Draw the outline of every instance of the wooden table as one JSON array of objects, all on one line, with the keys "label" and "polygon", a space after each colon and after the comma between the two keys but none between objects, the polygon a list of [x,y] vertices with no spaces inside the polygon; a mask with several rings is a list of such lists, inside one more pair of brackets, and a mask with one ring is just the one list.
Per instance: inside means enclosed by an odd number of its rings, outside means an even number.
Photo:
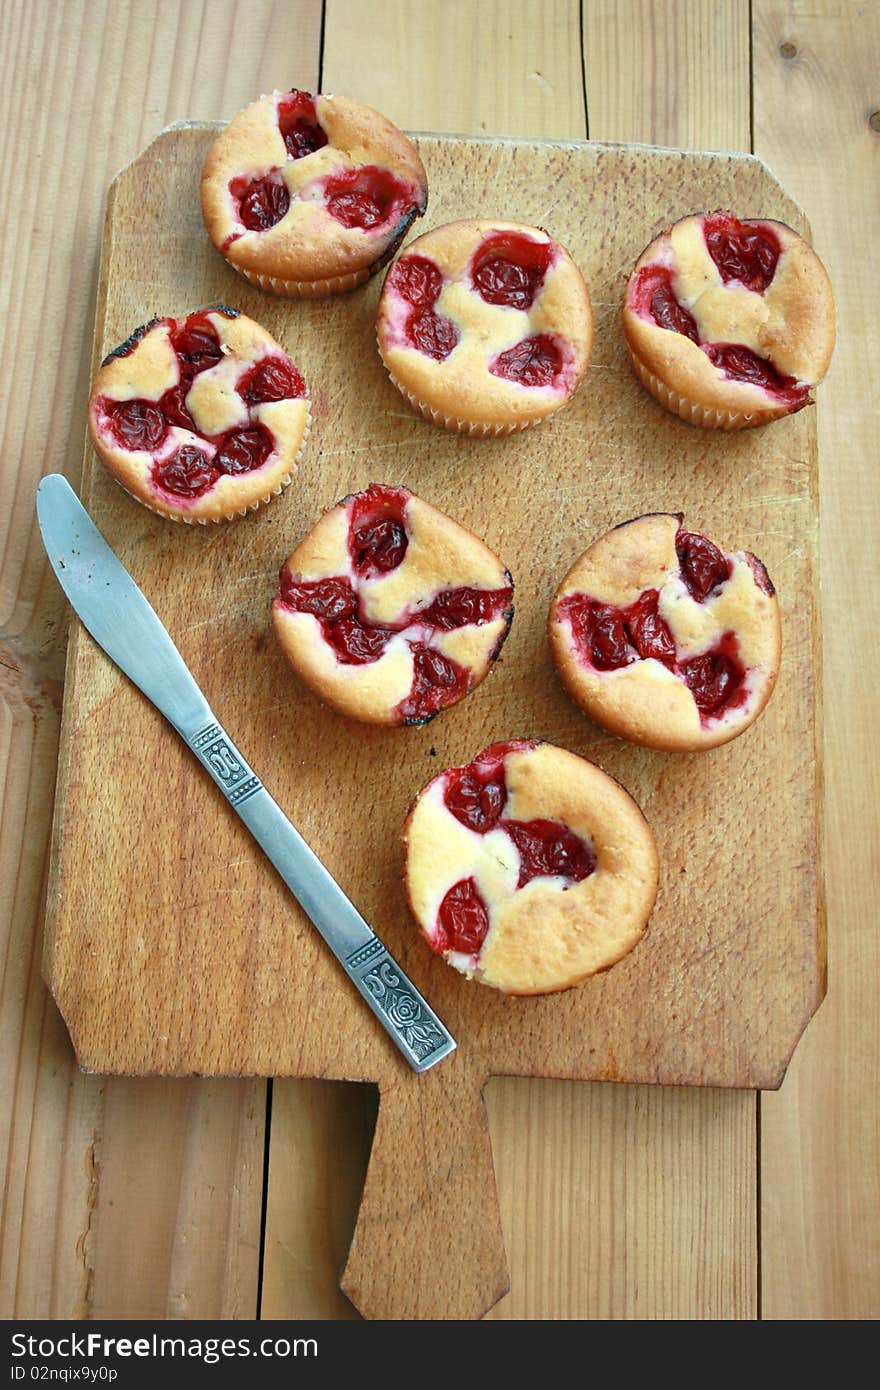
[{"label": "wooden table", "polygon": [[358,94],[408,129],[631,141],[759,153],[806,210],[836,290],[840,336],[831,376],[820,392],[829,996],[802,1041],[781,1091],[765,1094],[496,1079],[486,1092],[512,1284],[492,1318],[875,1318],[880,1312],[878,1088],[877,773],[869,722],[876,704],[868,647],[875,628],[877,515],[876,410],[864,369],[878,357],[880,90],[880,7],[841,0],[461,0],[286,0],[178,0],[7,0],[0,13],[4,251],[0,323],[6,390],[0,522],[0,933],[3,939],[0,1109],[6,1177],[0,1238],[0,1316],[26,1318],[335,1318],[356,1316],[335,1283],[353,1228],[376,1111],[371,1088],[331,1082],[137,1081],[81,1075],[40,973],[40,939],[68,616],[46,567],[34,520],[33,491],[42,472],[61,470],[78,483],[104,193],[113,174],[173,119],[227,117],[259,92],[292,85]]}]

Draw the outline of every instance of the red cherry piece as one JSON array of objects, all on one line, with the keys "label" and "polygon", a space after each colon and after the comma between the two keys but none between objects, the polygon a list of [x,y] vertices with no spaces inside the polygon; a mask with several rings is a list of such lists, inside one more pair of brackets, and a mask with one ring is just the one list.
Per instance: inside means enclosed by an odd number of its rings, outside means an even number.
[{"label": "red cherry piece", "polygon": [[354,664],[359,665],[373,663],[382,656],[389,641],[394,634],[388,630],[364,625],[355,616],[327,623],[324,628],[325,639],[332,645],[343,664]]},{"label": "red cherry piece", "polygon": [[534,878],[542,876],[558,876],[566,878],[572,883],[580,882],[595,871],[597,862],[593,850],[582,838],[560,822],[547,819],[535,819],[528,822],[508,821],[504,823],[504,828],[510,836],[520,854],[520,870],[518,888],[522,888]]},{"label": "red cherry piece", "polygon": [[444,803],[452,815],[461,823],[477,833],[485,834],[498,823],[506,801],[506,786],[503,759],[489,759],[482,756],[465,767],[452,769],[448,775],[444,793]]},{"label": "red cherry piece", "polygon": [[300,159],[327,145],[329,138],[317,119],[315,99],[308,93],[293,88],[290,93],[281,98],[278,103],[278,125],[288,153],[294,159]]},{"label": "red cherry piece", "polygon": [[655,659],[667,665],[675,665],[676,651],[673,635],[668,625],[658,612],[659,592],[653,589],[644,591],[635,602],[626,610],[625,623],[631,641],[641,659]]},{"label": "red cherry piece", "polygon": [[442,901],[438,912],[437,929],[431,944],[437,952],[454,951],[469,955],[477,954],[481,948],[489,927],[488,911],[473,878],[461,881],[448,891]]},{"label": "red cherry piece", "polygon": [[111,432],[121,447],[130,450],[151,450],[157,447],[166,434],[167,423],[160,404],[140,399],[124,401],[107,403],[105,409]]},{"label": "red cherry piece", "polygon": [[679,530],[676,539],[676,550],[681,568],[682,578],[692,597],[698,602],[704,602],[711,592],[726,582],[733,569],[719,548],[704,536]]},{"label": "red cherry piece", "polygon": [[425,257],[417,255],[408,255],[397,261],[389,274],[389,283],[399,295],[415,308],[423,308],[432,306],[440,295],[443,285],[442,273],[434,262]]},{"label": "red cherry piece", "polygon": [[809,392],[808,386],[799,386],[796,378],[784,375],[767,359],[760,357],[742,344],[708,344],[704,349],[712,363],[723,372],[728,378],[761,387],[771,394],[795,404],[806,404]]},{"label": "red cherry piece", "polygon": [[590,638],[590,652],[593,663],[599,669],[614,669],[630,664],[634,658],[629,646],[623,615],[619,610],[601,605],[596,605]]},{"label": "red cherry piece", "polygon": [[348,543],[355,571],[360,575],[372,576],[378,573],[388,573],[402,562],[408,547],[408,538],[405,525],[406,495],[399,490],[373,484],[364,493],[356,495],[351,502]]},{"label": "red cherry piece", "polygon": [[252,471],[262,466],[273,450],[272,438],[262,425],[249,429],[231,432],[224,437],[214,459],[214,465],[222,474],[237,475]]},{"label": "red cherry piece", "polygon": [[195,432],[196,427],[185,403],[189,388],[188,384],[184,383],[176,387],[170,389],[162,396],[160,405],[168,423],[190,431]]},{"label": "red cherry piece", "polygon": [[553,247],[547,243],[540,243],[515,233],[501,233],[489,238],[478,250],[472,263],[472,278],[473,286],[486,303],[523,310],[531,308],[554,256]]},{"label": "red cherry piece", "polygon": [[468,692],[468,674],[465,669],[431,648],[411,643],[414,656],[414,676],[409,696],[401,703],[399,710],[405,722],[411,723],[424,722],[432,717],[442,708],[455,702]]},{"label": "red cherry piece", "polygon": [[277,224],[288,212],[290,204],[290,194],[285,184],[279,178],[263,177],[255,180],[235,179],[230,183],[230,193],[238,202],[240,222],[250,231],[265,231]]},{"label": "red cherry piece", "polygon": [[749,552],[745,552],[745,557],[753,573],[757,585],[767,596],[772,597],[775,593],[775,588],[762,561]]},{"label": "red cherry piece", "polygon": [[688,309],[678,301],[669,285],[660,285],[653,293],[650,303],[651,313],[656,323],[661,327],[687,337],[695,343],[699,343],[699,334],[695,319]]},{"label": "red cherry piece", "polygon": [[445,591],[438,595],[430,606],[413,615],[420,623],[442,630],[451,630],[472,624],[479,625],[497,618],[510,608],[513,590],[509,588],[494,591],[463,588]]},{"label": "red cherry piece", "polygon": [[656,265],[644,267],[637,275],[631,299],[632,305],[636,312],[650,316],[661,328],[681,334],[696,343],[700,341],[696,321],[688,309],[678,301],[672,287],[672,274],[668,268]]},{"label": "red cherry piece", "polygon": [[781,250],[778,239],[770,228],[747,225],[729,214],[718,213],[704,218],[704,234],[708,251],[724,282],[739,281],[747,288],[763,294],[773,280]]},{"label": "red cherry piece", "polygon": [[655,265],[642,268],[637,275],[631,297],[631,303],[634,310],[644,316],[651,317],[657,325],[667,330],[679,333],[699,344],[699,334],[695,319],[688,309],[676,298],[672,285],[672,273],[667,267]]},{"label": "red cherry piece", "polygon": [[451,353],[459,341],[459,333],[452,321],[429,308],[413,315],[408,322],[408,335],[413,346],[426,355],[437,361],[445,360]]},{"label": "red cherry piece", "polygon": [[466,673],[454,662],[428,647],[414,646],[415,662],[414,693],[424,697],[429,701],[436,695],[437,707],[442,701],[443,692],[455,690],[462,680],[466,680]]},{"label": "red cherry piece", "polygon": [[364,525],[355,533],[354,540],[356,551],[355,566],[359,573],[371,568],[381,573],[388,573],[401,563],[408,547],[408,540],[404,527],[398,522],[389,518],[385,518]]},{"label": "red cherry piece", "polygon": [[263,403],[305,396],[306,390],[302,376],[293,364],[282,359],[272,359],[261,362],[247,372],[238,382],[237,390],[247,404],[253,406]]},{"label": "red cherry piece", "polygon": [[172,345],[180,360],[181,382],[191,382],[195,375],[214,366],[221,360],[222,352],[216,330],[205,313],[196,313],[188,316],[181,327],[173,329],[170,336]]},{"label": "red cherry piece", "polygon": [[153,471],[154,482],[165,490],[177,496],[188,498],[194,498],[206,492],[217,479],[217,472],[205,452],[191,445],[184,445],[177,449],[168,459],[156,464]]},{"label": "red cherry piece", "polygon": [[554,338],[546,334],[541,334],[523,340],[499,355],[490,364],[489,370],[496,376],[530,388],[544,387],[552,384],[562,367],[562,354]]},{"label": "red cherry piece", "polygon": [[357,228],[365,231],[377,228],[392,220],[397,221],[413,209],[413,201],[404,184],[389,171],[375,166],[363,166],[356,169],[351,169],[328,177],[323,188],[325,206],[329,214],[347,228]]},{"label": "red cherry piece", "polygon": [[559,606],[560,615],[569,620],[578,650],[597,670],[610,670],[631,664],[636,658],[628,640],[624,610],[601,604],[582,594],[576,594],[563,599]]},{"label": "red cherry piece", "polygon": [[280,598],[283,603],[294,610],[311,614],[329,623],[357,615],[357,600],[349,581],[344,578],[332,578],[315,581],[293,581],[287,571],[283,570],[281,576]]},{"label": "red cherry piece", "polygon": [[738,645],[734,633],[725,633],[716,649],[685,662],[680,666],[680,673],[691,692],[702,718],[718,717],[725,709],[741,703],[745,696],[744,682],[745,672],[738,655]]}]

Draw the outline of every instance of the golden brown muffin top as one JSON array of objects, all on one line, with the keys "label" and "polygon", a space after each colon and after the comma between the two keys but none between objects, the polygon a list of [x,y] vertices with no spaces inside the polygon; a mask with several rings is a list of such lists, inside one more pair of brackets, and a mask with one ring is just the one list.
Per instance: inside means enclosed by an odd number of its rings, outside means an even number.
[{"label": "golden brown muffin top", "polygon": [[762,563],[749,552],[724,553],[703,535],[684,530],[682,514],[652,514],[627,522],[606,533],[580,556],[559,586],[549,610],[548,631],[554,661],[570,694],[595,720],[623,738],[664,750],[693,750],[714,747],[744,731],[765,707],[778,673],[781,648],[779,609],[773,586]]},{"label": "golden brown muffin top", "polygon": [[165,317],[143,326],[105,359],[95,377],[88,406],[89,429],[97,453],[124,488],[150,508],[174,519],[203,522],[228,518],[264,501],[289,478],[308,432],[309,406],[304,379],[276,340],[255,321],[226,306],[212,306],[177,319]]},{"label": "golden brown muffin top", "polygon": [[279,595],[272,605],[276,634],[293,669],[323,700],[354,718],[374,723],[419,724],[463,697],[483,679],[506,636],[512,616],[513,581],[499,558],[475,535],[404,488],[374,484],[364,492],[347,498],[323,515],[283,565]]},{"label": "golden brown muffin top", "polygon": [[809,402],[811,389],[827,372],[835,340],[834,301],[825,267],[805,240],[786,225],[769,219],[739,219],[721,212],[686,216],[653,240],[640,256],[628,283],[623,308],[623,328],[631,350],[668,388],[705,407],[761,413],[770,404],[784,404],[792,411]]},{"label": "golden brown muffin top", "polygon": [[303,283],[343,275],[374,265],[399,242],[414,218],[423,214],[427,200],[427,182],[423,165],[414,144],[389,119],[362,103],[343,96],[314,96],[296,90],[263,96],[237,114],[211,145],[202,171],[201,192],[203,219],[213,243],[234,266],[255,273]]},{"label": "golden brown muffin top", "polygon": [[542,418],[560,407],[573,394],[587,370],[592,344],[592,312],[586,283],[567,251],[543,230],[517,223],[470,219],[440,226],[414,240],[388,273],[378,309],[377,334],[382,358],[393,377],[408,391],[449,418],[488,425]]}]

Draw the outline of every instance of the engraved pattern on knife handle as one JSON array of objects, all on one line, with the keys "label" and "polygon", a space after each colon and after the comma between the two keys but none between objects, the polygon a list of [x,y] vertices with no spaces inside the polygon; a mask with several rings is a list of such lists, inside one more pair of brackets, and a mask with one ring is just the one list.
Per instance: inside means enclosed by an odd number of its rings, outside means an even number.
[{"label": "engraved pattern on knife handle", "polygon": [[[325,938],[350,978],[399,1048],[417,1071],[424,1071],[456,1049],[455,1041],[375,934],[366,943],[346,955],[324,930]],[[258,791],[265,791],[260,781],[219,723],[213,720],[186,741],[233,807],[238,808]],[[282,863],[252,824],[251,829],[291,888]],[[295,835],[298,842],[303,842],[266,792],[269,803],[283,820],[285,833]],[[370,931],[369,927],[358,914],[359,929]],[[356,913],[348,899],[344,899],[348,908]]]},{"label": "engraved pattern on knife handle", "polygon": [[214,721],[189,739],[189,745],[233,806],[238,806],[262,788],[262,783],[246,762],[235,746],[218,724]]},{"label": "engraved pattern on knife handle", "polygon": [[403,1042],[420,1064],[441,1049],[448,1050],[451,1038],[378,938],[374,938],[347,958],[344,965],[351,976],[369,995]]}]

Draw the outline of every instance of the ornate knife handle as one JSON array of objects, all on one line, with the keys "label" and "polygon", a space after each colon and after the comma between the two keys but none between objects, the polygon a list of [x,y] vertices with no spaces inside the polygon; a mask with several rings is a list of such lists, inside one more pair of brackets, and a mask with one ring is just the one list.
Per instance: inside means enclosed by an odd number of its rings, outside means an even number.
[{"label": "ornate knife handle", "polygon": [[346,971],[350,979],[415,1071],[424,1072],[455,1050],[454,1039],[327,870],[286,817],[217,720],[213,718],[186,741],[241,818]]}]

